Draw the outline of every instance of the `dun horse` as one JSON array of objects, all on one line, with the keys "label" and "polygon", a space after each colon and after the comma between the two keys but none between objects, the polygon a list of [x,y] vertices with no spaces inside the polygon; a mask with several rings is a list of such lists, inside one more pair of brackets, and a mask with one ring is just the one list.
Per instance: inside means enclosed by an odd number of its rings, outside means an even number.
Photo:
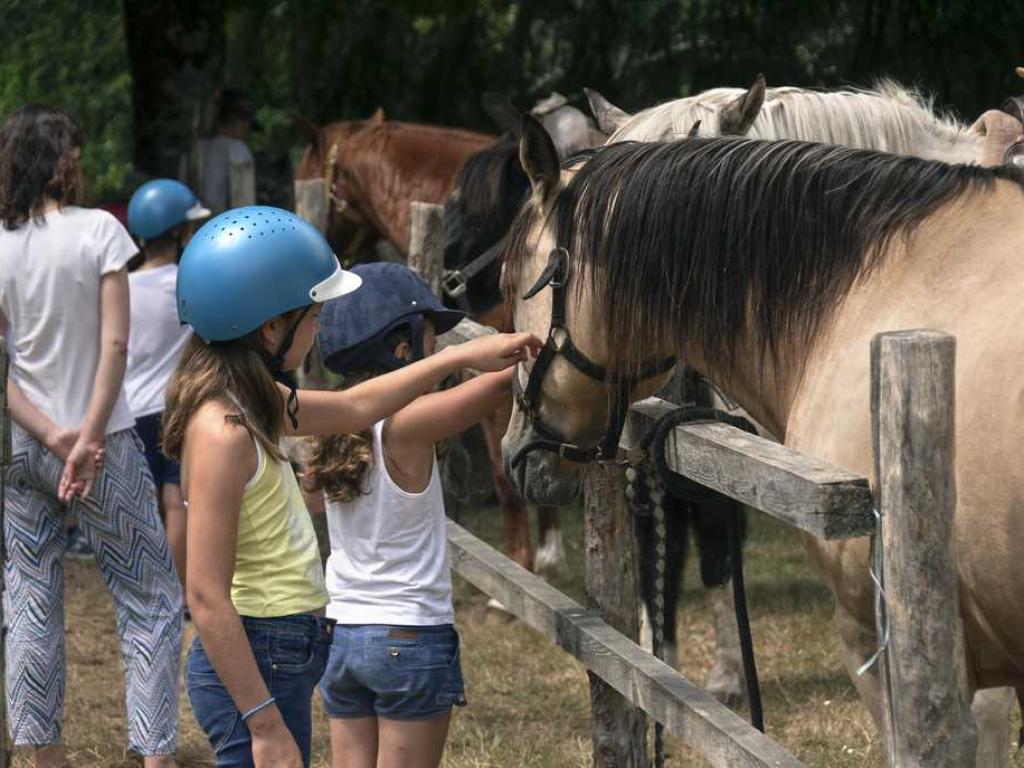
[{"label": "dun horse", "polygon": [[[971,688],[1012,687],[1024,695],[1024,639],[1018,630],[1024,604],[1024,586],[1013,544],[1024,531],[1024,474],[1014,456],[1024,370],[1024,308],[1017,297],[1024,282],[1023,176],[1014,168],[985,169],[813,144],[722,139],[610,146],[581,167],[561,171],[551,143],[532,125],[524,136],[522,154],[533,192],[516,226],[504,276],[516,327],[547,336],[552,316],[551,277],[566,283],[565,321],[552,332],[550,365],[519,370],[519,388],[535,396],[518,400],[503,446],[508,472],[527,499],[537,503],[566,503],[579,491],[576,473],[556,452],[593,459],[595,446],[616,443],[618,400],[625,387],[629,401],[649,395],[664,382],[661,361],[675,355],[715,381],[787,445],[870,477],[872,472],[869,401],[869,341],[876,332],[922,326],[957,336],[957,550]],[[853,673],[877,648],[867,539],[838,542],[805,541],[814,566],[833,590],[844,660],[866,705],[879,722],[878,679]],[[580,354],[620,382],[611,390],[564,356],[570,340]],[[1005,731],[996,735],[1005,760]]]}]

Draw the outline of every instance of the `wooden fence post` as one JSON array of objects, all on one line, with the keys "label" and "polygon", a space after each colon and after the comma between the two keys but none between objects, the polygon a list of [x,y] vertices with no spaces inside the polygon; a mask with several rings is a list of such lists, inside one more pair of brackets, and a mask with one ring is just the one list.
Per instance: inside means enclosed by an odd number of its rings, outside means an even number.
[{"label": "wooden fence post", "polygon": [[441,296],[441,282],[443,270],[443,206],[424,202],[411,202],[411,220],[410,243],[407,265],[425,279],[436,295]]},{"label": "wooden fence post", "polygon": [[882,513],[883,577],[889,628],[889,648],[882,657],[881,678],[888,727],[883,729],[888,766],[903,768],[950,768],[974,765],[977,737],[967,692],[966,658],[955,561],[955,338],[929,330],[878,334],[871,342],[872,412],[878,506]]},{"label": "wooden fence post", "polygon": [[0,768],[8,768],[12,759],[8,737],[6,697],[6,623],[3,611],[3,602],[2,597],[6,589],[6,584],[4,575],[7,556],[4,531],[5,519],[5,469],[10,460],[11,452],[11,422],[7,398],[8,359],[5,338],[0,334]]},{"label": "wooden fence post", "polygon": [[[625,468],[615,465],[586,467],[584,477],[585,531],[585,578],[588,606],[599,610],[607,623],[633,641],[638,639],[639,582],[632,517],[625,495]],[[593,730],[593,765],[597,768],[645,768],[648,764],[646,752],[646,716],[598,676],[589,671]]]}]

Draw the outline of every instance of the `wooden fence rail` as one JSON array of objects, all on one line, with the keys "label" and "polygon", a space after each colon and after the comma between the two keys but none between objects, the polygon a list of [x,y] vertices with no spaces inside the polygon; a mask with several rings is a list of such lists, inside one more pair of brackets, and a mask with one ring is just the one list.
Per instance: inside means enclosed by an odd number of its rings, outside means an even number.
[{"label": "wooden fence rail", "polygon": [[505,608],[579,660],[633,704],[664,724],[668,730],[701,752],[715,766],[801,766],[800,762],[784,749],[674,670],[611,627],[596,612],[587,609],[500,553],[450,520],[447,529],[452,568],[476,587],[499,600]]}]

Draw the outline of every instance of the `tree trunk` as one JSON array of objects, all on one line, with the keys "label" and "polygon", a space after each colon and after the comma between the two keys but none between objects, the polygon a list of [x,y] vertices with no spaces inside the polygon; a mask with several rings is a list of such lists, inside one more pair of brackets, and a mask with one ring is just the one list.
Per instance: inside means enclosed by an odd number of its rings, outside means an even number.
[{"label": "tree trunk", "polygon": [[150,176],[178,177],[178,160],[188,145],[198,108],[221,84],[225,47],[225,9],[223,0],[178,0],[124,0],[124,14],[129,63],[133,80],[134,159],[137,169]]}]

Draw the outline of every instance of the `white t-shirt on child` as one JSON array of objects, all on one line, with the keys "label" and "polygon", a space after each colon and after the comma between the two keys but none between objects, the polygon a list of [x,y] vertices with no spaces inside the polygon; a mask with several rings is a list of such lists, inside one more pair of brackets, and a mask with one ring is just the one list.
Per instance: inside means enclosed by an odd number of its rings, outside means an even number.
[{"label": "white t-shirt on child", "polygon": [[[100,355],[100,277],[121,270],[139,249],[117,219],[105,210],[71,207],[48,213],[41,224],[31,220],[11,232],[0,225],[0,307],[8,322],[8,337],[12,346],[10,373],[29,400],[61,428],[74,429],[81,427],[88,410]],[[135,425],[122,388],[108,421],[107,434]]]},{"label": "white t-shirt on child", "polygon": [[373,465],[364,478],[364,489],[368,492],[347,503],[327,501],[326,508],[332,551],[325,570],[330,602],[326,610],[327,616],[342,624],[385,624],[422,626],[454,623],[452,591],[446,539],[445,511],[439,471],[435,460],[427,488],[421,493],[409,493],[401,489],[388,474],[383,458],[381,433],[385,422],[380,421],[373,428]]},{"label": "white t-shirt on child", "polygon": [[191,334],[191,327],[180,325],[176,302],[177,264],[168,264],[160,267],[133,272],[129,276],[131,311],[127,368],[124,383],[130,409],[135,419],[161,412],[164,408],[166,385]]}]

